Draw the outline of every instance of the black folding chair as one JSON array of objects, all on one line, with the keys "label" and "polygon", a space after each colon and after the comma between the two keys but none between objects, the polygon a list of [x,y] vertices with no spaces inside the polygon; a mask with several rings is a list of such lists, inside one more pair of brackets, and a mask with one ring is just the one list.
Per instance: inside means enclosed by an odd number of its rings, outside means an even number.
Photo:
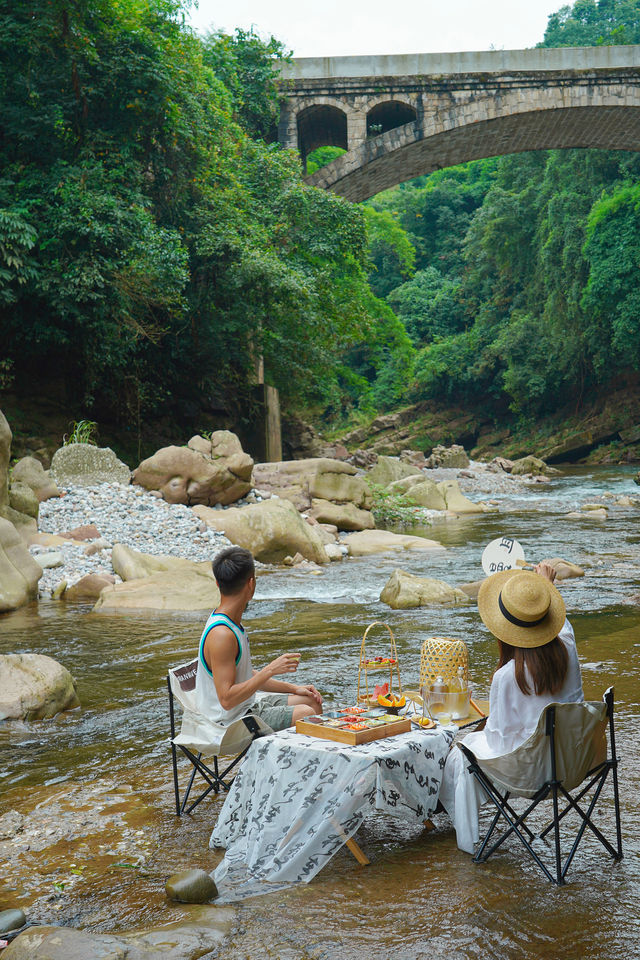
[{"label": "black folding chair", "polygon": [[[497,810],[473,860],[484,863],[510,836],[517,837],[547,878],[558,886],[564,884],[567,872],[587,828],[616,861],[623,857],[614,722],[614,688],[608,688],[601,702],[551,704],[543,710],[535,733],[521,746],[508,756],[487,760],[478,759],[462,740],[457,744],[469,762],[469,769]],[[532,845],[536,838],[526,822],[535,809],[547,798],[552,801],[553,819],[537,836],[543,840],[553,831],[554,864],[549,869]],[[611,775],[616,837],[614,844],[608,840],[592,819],[609,774]],[[563,863],[562,860],[561,831],[570,812],[579,817],[579,826]],[[526,797],[530,802],[522,812],[517,812],[509,801],[512,796]],[[609,733],[609,752],[607,756],[607,726]]]},{"label": "black folding chair", "polygon": [[[175,796],[176,814],[190,813],[212,792],[229,791],[232,780],[231,775],[250,747],[254,739],[272,732],[271,728],[258,717],[251,715],[245,716],[224,727],[212,722],[198,712],[195,696],[195,685],[198,659],[168,670],[167,681],[169,705],[174,792]],[[192,768],[182,798],[179,785],[178,770],[178,750],[185,756]],[[180,733],[176,735],[175,701],[182,707],[182,719]],[[201,793],[186,807],[197,776]],[[220,758],[225,758],[226,764],[222,769]]]}]

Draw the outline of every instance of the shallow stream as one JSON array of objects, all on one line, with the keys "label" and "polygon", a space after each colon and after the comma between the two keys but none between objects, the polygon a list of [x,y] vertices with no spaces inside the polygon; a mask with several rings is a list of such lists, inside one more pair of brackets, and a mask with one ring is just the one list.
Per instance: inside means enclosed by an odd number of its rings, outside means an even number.
[{"label": "shallow stream", "polygon": [[[504,958],[640,958],[640,839],[638,743],[640,732],[640,606],[623,602],[640,591],[640,510],[611,506],[608,520],[568,519],[565,514],[607,491],[638,496],[630,468],[574,469],[552,482],[500,493],[477,492],[500,501],[500,513],[443,522],[414,532],[442,541],[447,552],[376,556],[331,564],[318,575],[282,567],[260,577],[256,597],[246,617],[257,665],[288,649],[301,652],[301,679],[315,682],[324,694],[339,699],[354,697],[360,643],[364,627],[377,618],[389,624],[396,635],[404,684],[416,685],[421,640],[430,635],[461,636],[468,644],[476,695],[487,696],[496,650],[474,607],[390,611],[377,597],[395,567],[458,584],[481,578],[480,555],[485,544],[500,534],[518,538],[530,560],[561,556],[584,567],[587,576],[560,584],[577,637],[586,698],[598,699],[609,684],[615,683],[621,776],[624,860],[615,865],[589,841],[574,862],[566,888],[554,888],[513,848],[481,867],[459,852],[445,816],[432,834],[378,815],[368,819],[357,837],[373,863],[363,870],[344,849],[309,885],[246,901],[239,906],[236,928],[223,953],[230,960],[254,958],[349,960],[370,955],[410,960],[489,956]],[[22,830],[0,841],[0,852],[9,862],[0,880],[0,906],[23,906],[32,921],[61,923],[96,931],[116,931],[174,922],[191,909],[165,902],[163,878],[190,865],[212,869],[220,858],[206,847],[221,801],[206,802],[191,816],[176,820],[173,808],[165,678],[167,668],[194,656],[202,617],[154,616],[109,617],[91,614],[90,608],[49,601],[0,618],[0,653],[39,651],[62,661],[76,676],[82,708],[46,722],[0,725],[0,815],[13,810],[23,816]]]}]

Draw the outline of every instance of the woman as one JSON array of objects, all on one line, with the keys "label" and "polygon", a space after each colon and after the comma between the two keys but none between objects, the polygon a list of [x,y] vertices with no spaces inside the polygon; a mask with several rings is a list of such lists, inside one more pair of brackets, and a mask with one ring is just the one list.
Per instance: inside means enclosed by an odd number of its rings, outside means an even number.
[{"label": "woman", "polygon": [[[565,616],[565,605],[553,582],[556,573],[550,565],[541,563],[533,571],[511,570],[495,574],[483,582],[478,593],[478,608],[483,622],[498,640],[499,662],[491,683],[489,716],[483,730],[467,735],[465,743],[479,759],[495,758],[510,753],[527,740],[535,730],[541,711],[551,702],[583,702],[582,683],[573,629]],[[486,796],[471,774],[462,752],[454,747],[448,755],[443,774],[440,801],[452,820],[456,830],[458,847],[471,854],[479,838],[478,811]]]}]

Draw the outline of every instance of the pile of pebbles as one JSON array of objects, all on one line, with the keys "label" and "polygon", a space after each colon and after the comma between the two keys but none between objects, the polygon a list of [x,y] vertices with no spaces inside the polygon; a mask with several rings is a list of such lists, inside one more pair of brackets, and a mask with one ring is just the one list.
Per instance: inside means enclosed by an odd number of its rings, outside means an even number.
[{"label": "pile of pebbles", "polygon": [[46,567],[39,583],[39,595],[47,598],[63,579],[70,586],[86,574],[95,573],[109,574],[120,582],[112,567],[111,549],[116,542],[146,554],[175,556],[195,561],[210,561],[231,542],[221,533],[211,530],[186,506],[169,504],[138,486],[115,483],[102,483],[90,486],[67,485],[61,497],[49,499],[40,505],[38,526],[41,533],[63,534],[85,525],[95,525],[100,536],[99,540],[85,542],[69,540],[55,547],[34,545],[29,549],[46,564],[50,562],[56,566]]}]

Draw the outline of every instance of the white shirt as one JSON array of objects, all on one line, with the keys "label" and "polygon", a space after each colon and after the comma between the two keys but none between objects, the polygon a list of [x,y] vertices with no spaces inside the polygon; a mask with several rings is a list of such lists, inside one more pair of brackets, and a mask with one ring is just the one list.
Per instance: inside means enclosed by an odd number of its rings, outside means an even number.
[{"label": "white shirt", "polygon": [[[557,637],[564,643],[568,653],[568,668],[563,687],[556,693],[534,694],[523,694],[515,680],[515,661],[511,660],[494,674],[490,690],[490,712],[484,730],[469,734],[464,741],[479,758],[495,757],[510,753],[527,740],[534,731],[542,711],[549,703],[572,702],[582,702],[584,698],[574,632],[570,622],[566,620]],[[525,666],[525,676],[532,690],[533,684]]]},{"label": "white shirt", "polygon": [[243,627],[237,624],[225,615],[214,611],[207,620],[200,641],[195,693],[198,711],[212,722],[227,725],[245,715],[250,709],[256,699],[254,694],[230,710],[225,710],[219,701],[212,673],[204,658],[204,645],[209,631],[216,626],[225,626],[233,632],[238,644],[238,654],[236,658],[235,684],[239,684],[251,679],[253,672],[248,636]]},{"label": "white shirt", "polygon": [[[574,632],[569,622],[566,620],[558,636],[566,646],[569,658],[567,674],[562,689],[554,694],[524,694],[516,684],[514,660],[508,663],[494,674],[490,691],[490,715],[483,730],[469,734],[463,741],[479,759],[488,759],[510,753],[527,740],[536,728],[540,714],[550,702],[582,702],[584,698]],[[479,837],[478,810],[488,797],[476,782],[461,751],[454,747],[447,756],[439,798],[450,816],[456,830],[458,848],[472,854]],[[531,690],[533,686],[525,671]]]}]

